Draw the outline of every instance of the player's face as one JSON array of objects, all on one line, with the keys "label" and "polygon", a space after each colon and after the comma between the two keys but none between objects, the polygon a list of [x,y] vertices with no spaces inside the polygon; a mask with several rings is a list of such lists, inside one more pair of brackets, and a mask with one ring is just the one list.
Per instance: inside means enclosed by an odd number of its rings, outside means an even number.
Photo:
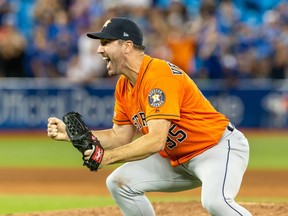
[{"label": "player's face", "polygon": [[103,56],[103,61],[104,59],[107,63],[107,68],[109,77],[110,76],[116,76],[120,74],[123,67],[124,62],[121,49],[121,45],[118,40],[105,39],[101,39],[100,42],[97,52]]}]

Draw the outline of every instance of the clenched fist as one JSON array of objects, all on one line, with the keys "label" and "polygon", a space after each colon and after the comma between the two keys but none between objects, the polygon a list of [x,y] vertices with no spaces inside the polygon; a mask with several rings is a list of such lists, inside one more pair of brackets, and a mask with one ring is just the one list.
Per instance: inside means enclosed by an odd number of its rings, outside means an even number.
[{"label": "clenched fist", "polygon": [[62,141],[69,141],[68,134],[67,136],[66,130],[66,126],[62,120],[55,117],[50,117],[48,120],[47,129],[47,133],[48,137],[49,137],[55,140]]}]

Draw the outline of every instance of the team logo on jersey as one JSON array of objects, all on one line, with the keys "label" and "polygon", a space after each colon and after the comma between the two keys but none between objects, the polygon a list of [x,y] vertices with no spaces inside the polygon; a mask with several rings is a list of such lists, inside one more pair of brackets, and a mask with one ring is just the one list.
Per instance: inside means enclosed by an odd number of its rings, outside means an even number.
[{"label": "team logo on jersey", "polygon": [[154,107],[158,107],[162,106],[165,102],[165,96],[164,92],[160,89],[154,88],[156,89],[152,89],[149,93],[148,97],[148,101],[150,105],[150,106]]}]

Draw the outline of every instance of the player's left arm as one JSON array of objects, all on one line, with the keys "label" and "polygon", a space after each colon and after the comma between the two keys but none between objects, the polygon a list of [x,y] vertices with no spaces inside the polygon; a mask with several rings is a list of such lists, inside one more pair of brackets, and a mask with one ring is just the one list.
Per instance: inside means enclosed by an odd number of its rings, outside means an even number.
[{"label": "player's left arm", "polygon": [[[114,149],[105,151],[104,156],[102,160],[101,167],[105,165],[123,162],[133,161],[143,159],[147,157],[164,149],[166,143],[169,130],[171,122],[169,120],[161,119],[153,119],[147,122],[148,126],[149,133],[140,137],[132,142]],[[89,149],[85,153],[86,156],[90,155]]]},{"label": "player's left arm", "polygon": [[136,130],[135,126],[131,124],[123,125],[119,125],[114,123],[111,129],[97,130],[92,131],[92,132],[97,139],[101,141],[101,144],[105,150],[108,150],[116,148],[122,145],[124,145],[132,141],[135,134]]}]

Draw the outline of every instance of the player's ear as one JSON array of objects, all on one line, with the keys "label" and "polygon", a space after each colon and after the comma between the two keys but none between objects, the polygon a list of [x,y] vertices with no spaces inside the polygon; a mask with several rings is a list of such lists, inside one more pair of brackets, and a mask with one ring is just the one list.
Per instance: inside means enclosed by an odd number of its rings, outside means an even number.
[{"label": "player's ear", "polygon": [[133,42],[129,40],[125,41],[124,40],[123,47],[124,53],[126,53],[130,52],[133,48]]}]

